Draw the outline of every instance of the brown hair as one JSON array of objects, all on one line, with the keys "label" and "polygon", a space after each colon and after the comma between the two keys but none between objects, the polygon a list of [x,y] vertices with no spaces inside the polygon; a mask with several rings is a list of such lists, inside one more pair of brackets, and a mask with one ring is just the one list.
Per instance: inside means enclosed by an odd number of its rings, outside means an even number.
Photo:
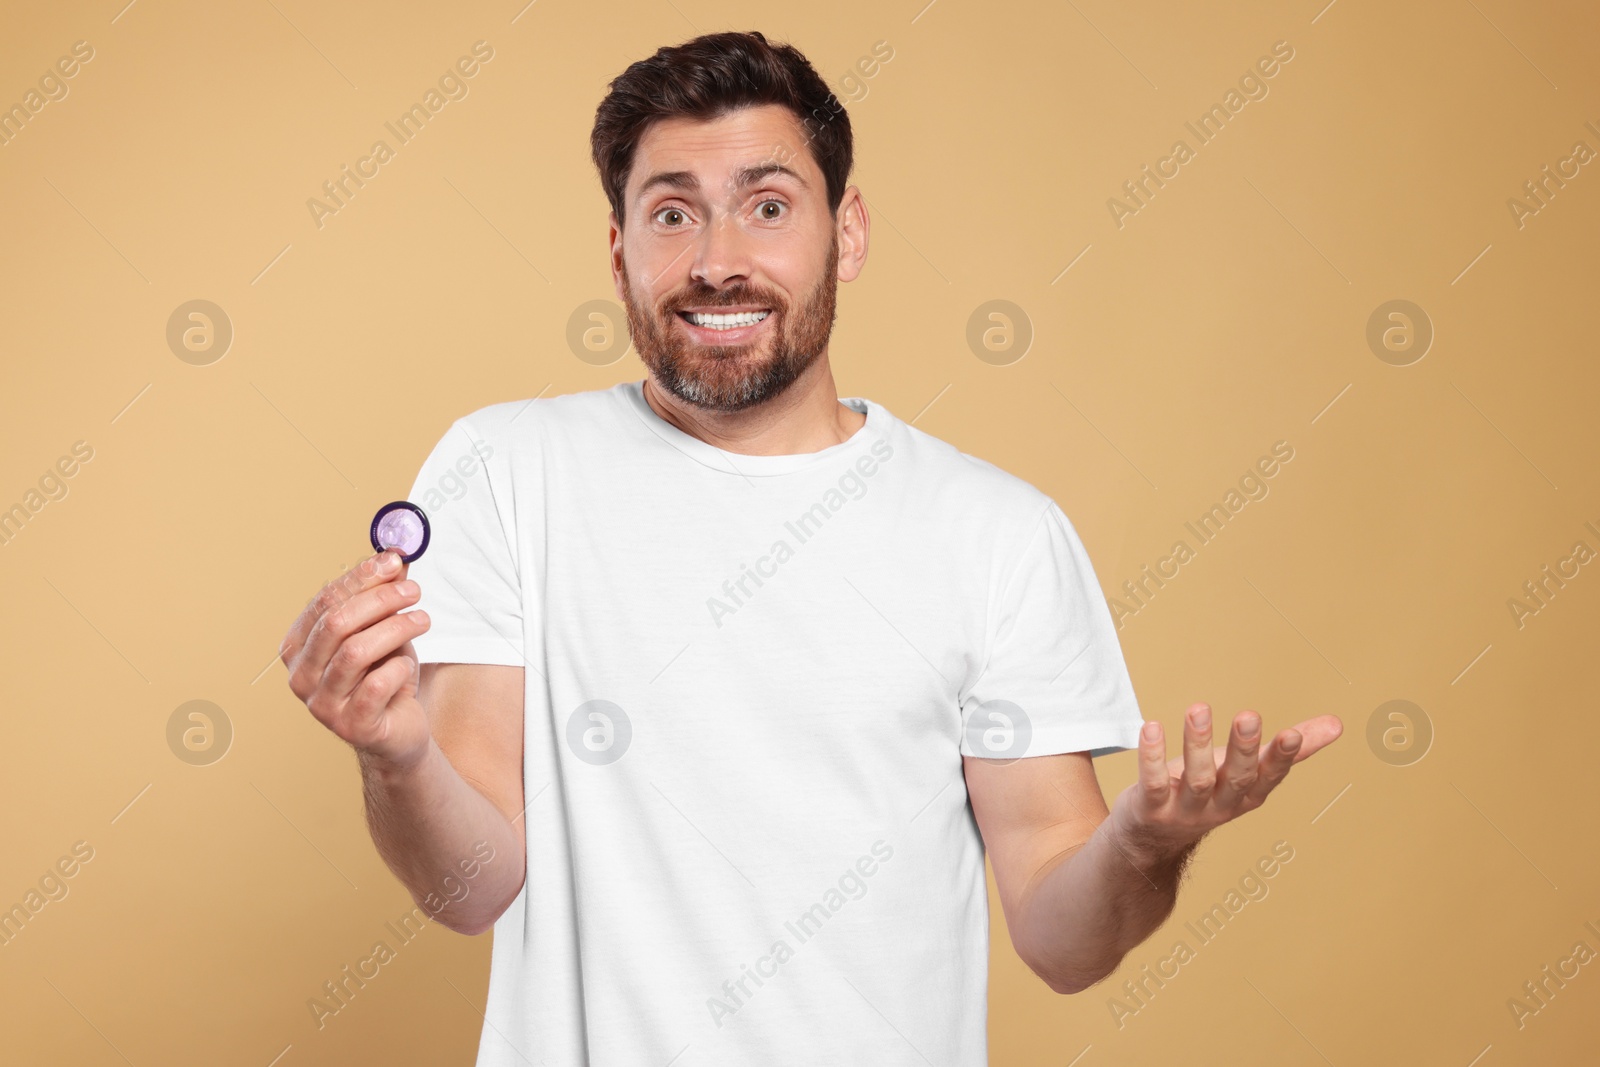
[{"label": "brown hair", "polygon": [[610,83],[610,91],[598,106],[591,136],[591,153],[605,193],[620,226],[625,220],[623,199],[636,148],[651,123],[677,116],[708,121],[743,107],[774,104],[786,107],[801,121],[812,157],[825,177],[829,209],[836,212],[842,200],[853,157],[851,125],[844,108],[803,54],[788,44],[769,44],[760,31],[708,33],[676,46],[664,47],[647,59],[636,61]]}]

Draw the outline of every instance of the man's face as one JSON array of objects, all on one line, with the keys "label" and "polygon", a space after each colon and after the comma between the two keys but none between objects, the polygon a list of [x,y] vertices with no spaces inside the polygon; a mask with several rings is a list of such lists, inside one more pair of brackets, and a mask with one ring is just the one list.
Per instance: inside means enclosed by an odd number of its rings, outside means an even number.
[{"label": "man's face", "polygon": [[[771,105],[741,109],[709,122],[680,119],[661,120],[649,128],[636,149],[626,189],[624,231],[613,235],[613,261],[634,345],[656,382],[684,401],[706,409],[732,411],[755,405],[781,393],[825,353],[835,315],[839,245],[834,216],[828,209],[824,177],[809,154],[799,120],[785,108]],[[723,318],[695,322],[699,312]]]}]

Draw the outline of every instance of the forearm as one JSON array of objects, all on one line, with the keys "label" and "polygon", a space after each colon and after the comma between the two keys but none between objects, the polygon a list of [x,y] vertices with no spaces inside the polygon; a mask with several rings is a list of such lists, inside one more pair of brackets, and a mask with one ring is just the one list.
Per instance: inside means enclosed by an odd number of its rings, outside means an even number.
[{"label": "forearm", "polygon": [[459,933],[476,934],[488,929],[520,891],[527,871],[524,833],[482,793],[457,772],[436,742],[430,741],[426,755],[405,769],[358,752],[368,825],[378,851],[392,871],[433,918]]},{"label": "forearm", "polygon": [[1114,838],[1109,819],[1096,829],[1084,846],[1043,868],[1020,900],[1012,939],[1026,963],[1058,993],[1077,993],[1113,972],[1128,952],[1155,931],[1172,912],[1182,872],[1194,850],[1194,843],[1174,854],[1156,856]]}]

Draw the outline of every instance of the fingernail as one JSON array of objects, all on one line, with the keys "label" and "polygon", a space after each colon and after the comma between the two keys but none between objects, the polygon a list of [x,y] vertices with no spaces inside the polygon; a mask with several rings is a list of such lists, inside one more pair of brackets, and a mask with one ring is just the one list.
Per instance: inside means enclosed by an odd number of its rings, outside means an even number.
[{"label": "fingernail", "polygon": [[384,551],[378,556],[377,563],[377,569],[379,573],[388,573],[393,570],[397,562],[397,558],[392,552]]},{"label": "fingernail", "polygon": [[1142,731],[1142,738],[1146,741],[1153,742],[1157,740],[1159,733],[1159,724],[1153,721],[1144,724]]},{"label": "fingernail", "polygon": [[1197,729],[1205,729],[1209,727],[1211,722],[1211,711],[1207,708],[1202,708],[1193,715],[1192,722]]},{"label": "fingernail", "polygon": [[418,584],[414,580],[407,579],[395,584],[398,592],[405,596],[409,597],[418,594],[419,590]]},{"label": "fingernail", "polygon": [[1302,738],[1298,733],[1292,732],[1282,741],[1282,746],[1285,751],[1290,752],[1297,751],[1301,744]]},{"label": "fingernail", "polygon": [[1246,739],[1253,739],[1259,732],[1261,723],[1259,719],[1248,720],[1241,724],[1240,732],[1242,737]]}]

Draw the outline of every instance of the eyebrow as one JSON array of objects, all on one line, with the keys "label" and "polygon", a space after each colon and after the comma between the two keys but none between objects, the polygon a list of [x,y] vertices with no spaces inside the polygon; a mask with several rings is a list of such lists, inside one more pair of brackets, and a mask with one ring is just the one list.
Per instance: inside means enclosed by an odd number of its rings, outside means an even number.
[{"label": "eyebrow", "polygon": [[[734,174],[735,188],[744,189],[777,175],[786,176],[804,189],[809,187],[805,179],[792,169],[775,162],[740,167]],[[643,183],[635,199],[642,200],[655,188],[659,186],[689,192],[697,192],[700,188],[699,178],[692,172],[680,170],[654,174]]]}]

